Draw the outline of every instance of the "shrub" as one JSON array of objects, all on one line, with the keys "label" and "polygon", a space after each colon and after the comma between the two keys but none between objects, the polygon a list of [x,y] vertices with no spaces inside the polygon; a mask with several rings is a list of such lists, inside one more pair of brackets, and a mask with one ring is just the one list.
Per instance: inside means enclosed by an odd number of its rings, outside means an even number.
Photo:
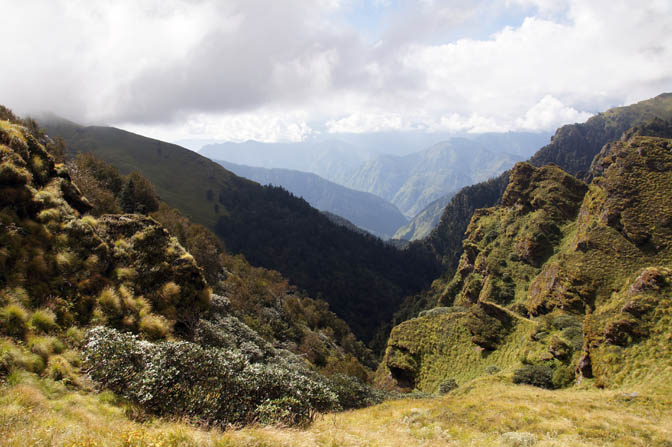
[{"label": "shrub", "polygon": [[111,328],[97,327],[88,331],[83,351],[85,364],[91,377],[113,391],[144,407],[147,411],[160,415],[172,415],[198,419],[206,423],[224,425],[253,422],[262,417],[283,417],[284,410],[298,411],[293,416],[292,423],[303,423],[312,419],[314,413],[338,408],[336,395],[310,371],[292,367],[279,359],[274,364],[251,364],[242,353],[222,349],[208,348],[189,342],[167,342],[156,344],[140,341],[134,335],[121,333]]},{"label": "shrub", "polygon": [[39,374],[45,369],[45,362],[40,356],[27,352],[8,340],[0,340],[0,376],[3,375],[8,374],[15,368],[21,369]]},{"label": "shrub", "polygon": [[567,340],[572,348],[576,351],[581,350],[583,346],[584,337],[582,328],[574,326],[565,329],[561,332],[561,336]]},{"label": "shrub", "polygon": [[282,397],[282,398],[269,401],[258,406],[255,411],[255,421],[265,425],[271,425],[292,426],[305,424],[309,419],[310,408],[298,400],[292,397]]},{"label": "shrub", "polygon": [[121,301],[116,291],[112,288],[108,287],[101,292],[98,298],[98,302],[101,308],[107,315],[114,316],[119,316],[121,309]]},{"label": "shrub", "polygon": [[170,323],[164,318],[154,314],[142,316],[139,325],[139,331],[143,334],[150,340],[156,340],[163,339],[170,333]]},{"label": "shrub", "polygon": [[162,299],[163,304],[167,305],[175,302],[179,296],[181,289],[179,285],[172,281],[165,283],[161,288],[160,295]]},{"label": "shrub", "polygon": [[133,281],[137,277],[137,273],[135,269],[129,268],[119,267],[114,270],[115,275],[117,279],[123,282],[124,281]]},{"label": "shrub", "polygon": [[28,338],[28,346],[31,351],[41,357],[46,361],[51,355],[62,353],[66,347],[64,343],[56,337],[50,336],[33,336]]},{"label": "shrub", "polygon": [[56,323],[56,317],[54,313],[50,310],[46,309],[38,309],[32,314],[30,321],[30,326],[34,329],[40,332],[47,333],[54,331],[58,329],[58,325]]},{"label": "shrub", "polygon": [[332,392],[337,396],[339,407],[344,410],[362,408],[380,403],[384,400],[384,392],[372,388],[357,378],[341,374],[336,374],[328,378],[327,383]]},{"label": "shrub", "polygon": [[513,381],[516,384],[527,384],[543,388],[552,389],[554,388],[553,379],[553,370],[551,367],[543,365],[526,365],[515,371],[514,370]]},{"label": "shrub", "polygon": [[84,338],[84,333],[79,327],[72,326],[67,329],[66,334],[66,338],[69,343],[73,346],[77,347],[83,342]]},{"label": "shrub", "polygon": [[449,378],[450,379],[446,379],[440,383],[439,388],[438,390],[440,394],[445,394],[459,387],[455,379]]},{"label": "shrub", "polygon": [[22,339],[25,335],[27,328],[26,322],[27,323],[29,316],[28,312],[21,306],[17,304],[10,304],[0,309],[0,330],[6,335]]},{"label": "shrub", "polygon": [[50,358],[47,366],[44,372],[46,376],[54,380],[61,381],[69,385],[79,385],[79,379],[72,366],[68,360],[63,356],[59,355],[55,355]]},{"label": "shrub", "polygon": [[569,315],[559,315],[552,318],[551,323],[554,328],[560,330],[566,329],[572,327],[581,327],[582,325],[581,321],[577,317]]},{"label": "shrub", "polygon": [[554,388],[564,388],[569,386],[573,383],[575,379],[575,375],[571,367],[563,365],[556,367],[552,377],[552,381]]}]

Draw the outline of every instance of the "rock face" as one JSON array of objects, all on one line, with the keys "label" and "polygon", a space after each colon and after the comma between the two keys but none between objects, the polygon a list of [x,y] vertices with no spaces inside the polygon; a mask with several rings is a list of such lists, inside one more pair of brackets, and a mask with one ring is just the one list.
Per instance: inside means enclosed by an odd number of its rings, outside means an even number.
[{"label": "rock face", "polygon": [[91,208],[62,165],[56,165],[52,157],[45,149],[43,143],[21,126],[0,120],[0,297],[2,302],[16,303],[27,308],[46,308],[55,313],[57,323],[62,327],[104,322],[124,330],[145,331],[150,338],[164,337],[173,329],[188,337],[199,316],[208,306],[210,292],[201,271],[192,258],[168,232],[153,219],[138,215],[107,215],[97,219],[83,214]]},{"label": "rock face", "polygon": [[[600,386],[615,385],[656,377],[672,359],[671,334],[670,288],[672,255],[672,123],[657,121],[627,131],[621,140],[605,145],[592,163],[590,186],[552,165],[539,168],[521,162],[513,168],[500,206],[475,211],[468,228],[457,273],[437,297],[437,306],[461,306],[450,318],[429,312],[419,318],[401,324],[393,330],[379,377],[386,376],[406,388],[410,385],[429,390],[436,382],[437,364],[442,378],[457,376],[472,378],[483,374],[482,363],[477,360],[470,369],[446,355],[428,354],[424,340],[431,339],[434,344],[466,355],[475,349],[483,351],[495,366],[512,369],[522,364],[537,368],[551,368],[554,388],[571,384],[576,376],[591,378]],[[657,360],[648,362],[644,371],[635,367],[645,353],[655,353]],[[411,354],[414,361],[400,362],[406,352]]]}]

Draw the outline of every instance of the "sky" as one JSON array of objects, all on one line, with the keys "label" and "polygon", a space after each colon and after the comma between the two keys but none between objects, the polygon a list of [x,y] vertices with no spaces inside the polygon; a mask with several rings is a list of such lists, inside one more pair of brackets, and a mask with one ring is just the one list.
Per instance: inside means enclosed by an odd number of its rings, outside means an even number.
[{"label": "sky", "polygon": [[49,111],[81,123],[111,125],[168,141],[199,139],[230,141],[300,141],[331,134],[401,131],[458,132],[552,131],[564,123],[583,122],[594,113],[672,91],[672,0],[304,0],[0,0],[0,61],[0,102],[21,114]]}]

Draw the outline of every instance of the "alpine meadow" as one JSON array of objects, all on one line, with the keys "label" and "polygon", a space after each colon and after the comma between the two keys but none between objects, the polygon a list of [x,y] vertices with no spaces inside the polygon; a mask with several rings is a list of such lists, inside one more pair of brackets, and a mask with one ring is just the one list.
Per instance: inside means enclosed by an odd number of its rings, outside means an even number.
[{"label": "alpine meadow", "polygon": [[0,447],[393,447],[426,446],[563,447],[672,447],[672,33],[672,2],[619,0],[455,0],[285,0],[0,1],[0,56],[5,63],[0,71]]}]

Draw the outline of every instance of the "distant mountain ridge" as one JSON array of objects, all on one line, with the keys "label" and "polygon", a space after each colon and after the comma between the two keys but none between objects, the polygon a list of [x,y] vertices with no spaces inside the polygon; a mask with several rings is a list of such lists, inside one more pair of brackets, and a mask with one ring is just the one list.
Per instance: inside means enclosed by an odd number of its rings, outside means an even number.
[{"label": "distant mountain ridge", "polygon": [[428,204],[442,196],[468,185],[486,180],[497,175],[521,159],[521,157],[491,150],[477,141],[464,138],[453,138],[449,140],[438,143],[422,151],[401,157],[387,155],[378,157],[364,163],[344,184],[351,188],[371,192],[395,204],[406,216],[413,217],[425,208]]},{"label": "distant mountain ridge", "polygon": [[[352,135],[338,135],[328,140],[291,143],[264,143],[253,141],[238,143],[228,142],[203,146],[199,153],[213,160],[225,160],[232,163],[258,167],[294,169],[314,173],[323,178],[346,187],[375,194],[398,207],[408,217],[414,217],[433,201],[450,193],[454,193],[462,187],[494,176],[514,163],[527,158],[548,141],[550,134],[542,133],[489,133],[462,137],[444,133],[412,133]],[[438,215],[428,220],[433,222],[438,220]],[[426,227],[426,222],[415,226]]]},{"label": "distant mountain ridge", "polygon": [[220,160],[215,161],[239,176],[258,182],[263,185],[272,185],[281,186],[297,196],[302,197],[315,208],[335,214],[344,218],[358,227],[382,238],[389,238],[402,226],[408,221],[396,207],[383,199],[373,194],[353,190],[329,181],[315,174],[301,171],[275,168],[271,169],[247,166]]},{"label": "distant mountain ridge", "polygon": [[360,148],[336,139],[313,142],[268,143],[253,141],[248,141],[240,143],[227,142],[205,145],[198,153],[213,160],[224,160],[231,163],[270,169],[275,168],[290,169],[314,173],[325,179],[341,184],[340,179],[346,178],[363,162],[371,156]]}]

